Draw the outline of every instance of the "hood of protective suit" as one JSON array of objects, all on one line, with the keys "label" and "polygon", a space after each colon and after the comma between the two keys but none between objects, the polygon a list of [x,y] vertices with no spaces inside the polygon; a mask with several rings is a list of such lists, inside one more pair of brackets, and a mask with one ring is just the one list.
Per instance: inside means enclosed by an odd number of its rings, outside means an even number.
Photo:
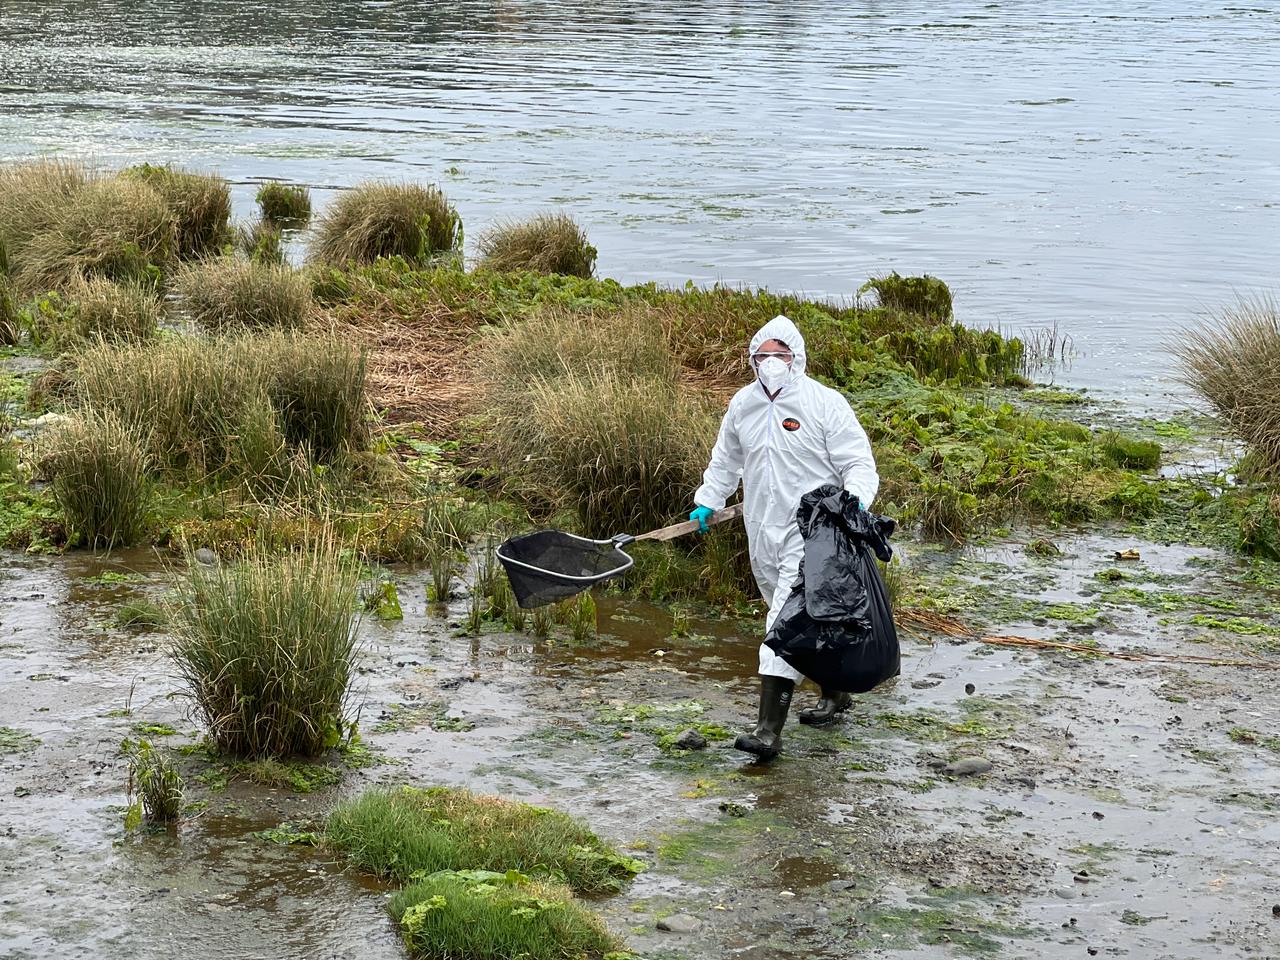
[{"label": "hood of protective suit", "polygon": [[779,315],[767,322],[755,333],[750,342],[749,356],[753,356],[767,340],[778,340],[786,344],[793,354],[788,384],[796,382],[806,373],[806,350],[803,336],[793,322],[784,315]]}]

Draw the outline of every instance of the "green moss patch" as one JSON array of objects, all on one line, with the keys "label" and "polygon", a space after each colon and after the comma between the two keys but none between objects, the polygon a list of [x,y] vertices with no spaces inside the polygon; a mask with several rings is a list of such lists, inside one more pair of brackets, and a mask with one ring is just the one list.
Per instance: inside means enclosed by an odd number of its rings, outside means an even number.
[{"label": "green moss patch", "polygon": [[519,871],[565,883],[580,893],[615,892],[644,865],[620,854],[594,834],[564,813],[456,789],[402,787],[394,789],[377,788],[337,805],[326,826],[327,842],[365,870],[405,883],[418,875],[449,869]]},{"label": "green moss patch", "polygon": [[490,871],[440,871],[422,877],[392,897],[388,910],[399,925],[411,956],[425,960],[490,960],[494,958],[518,958],[528,960],[601,960],[610,954],[616,955],[620,945],[599,919],[574,900],[568,890],[560,886],[536,881],[514,870],[501,873]]}]

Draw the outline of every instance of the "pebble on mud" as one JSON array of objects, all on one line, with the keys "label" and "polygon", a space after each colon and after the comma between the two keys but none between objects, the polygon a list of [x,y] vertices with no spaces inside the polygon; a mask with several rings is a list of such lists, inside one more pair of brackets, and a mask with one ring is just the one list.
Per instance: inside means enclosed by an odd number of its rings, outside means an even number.
[{"label": "pebble on mud", "polygon": [[976,685],[971,682],[966,683],[964,688],[966,695],[973,695],[976,691]]},{"label": "pebble on mud", "polygon": [[957,760],[943,767],[942,773],[953,776],[967,776],[985,773],[993,769],[994,765],[991,761],[980,757],[966,757]]},{"label": "pebble on mud", "polygon": [[1272,916],[1276,918],[1280,918],[1280,903],[1272,906]]},{"label": "pebble on mud", "polygon": [[673,744],[676,749],[687,750],[701,750],[706,749],[708,743],[704,735],[694,728],[690,728],[683,731]]},{"label": "pebble on mud", "polygon": [[660,931],[681,934],[690,934],[695,932],[701,927],[702,923],[699,919],[686,914],[676,914],[657,921],[656,928]]},{"label": "pebble on mud", "polygon": [[911,687],[914,689],[929,689],[939,685],[940,681],[936,680],[918,680],[911,683]]}]

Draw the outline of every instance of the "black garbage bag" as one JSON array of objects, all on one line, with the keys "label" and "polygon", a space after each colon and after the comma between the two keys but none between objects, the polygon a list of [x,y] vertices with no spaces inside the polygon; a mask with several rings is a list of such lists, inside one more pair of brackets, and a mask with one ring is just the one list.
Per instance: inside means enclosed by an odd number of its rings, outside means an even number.
[{"label": "black garbage bag", "polygon": [[766,638],[766,644],[798,671],[827,689],[861,694],[899,673],[900,651],[888,595],[875,560],[889,561],[893,555],[889,542],[896,521],[861,510],[855,496],[834,485],[824,485],[802,496],[796,519],[806,544],[798,578]]}]

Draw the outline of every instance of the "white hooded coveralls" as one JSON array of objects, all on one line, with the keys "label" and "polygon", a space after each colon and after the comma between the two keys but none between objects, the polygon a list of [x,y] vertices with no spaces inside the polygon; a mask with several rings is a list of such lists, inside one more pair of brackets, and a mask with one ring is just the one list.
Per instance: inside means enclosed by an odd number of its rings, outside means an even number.
[{"label": "white hooded coveralls", "polygon": [[[845,397],[805,375],[806,355],[802,334],[786,316],[778,316],[766,323],[751,339],[750,352],[753,356],[768,339],[784,342],[794,354],[787,380],[772,401],[758,379],[737,392],[730,402],[700,486],[693,497],[697,505],[719,510],[742,482],[745,524],[753,573],[768,610],[765,630],[767,634],[797,578],[804,544],[797,525],[796,512],[801,496],[824,484],[836,484],[858,497],[861,504],[869,508],[879,487],[879,479],[869,440]],[[799,680],[803,677],[763,643],[759,651],[759,674]]]}]

